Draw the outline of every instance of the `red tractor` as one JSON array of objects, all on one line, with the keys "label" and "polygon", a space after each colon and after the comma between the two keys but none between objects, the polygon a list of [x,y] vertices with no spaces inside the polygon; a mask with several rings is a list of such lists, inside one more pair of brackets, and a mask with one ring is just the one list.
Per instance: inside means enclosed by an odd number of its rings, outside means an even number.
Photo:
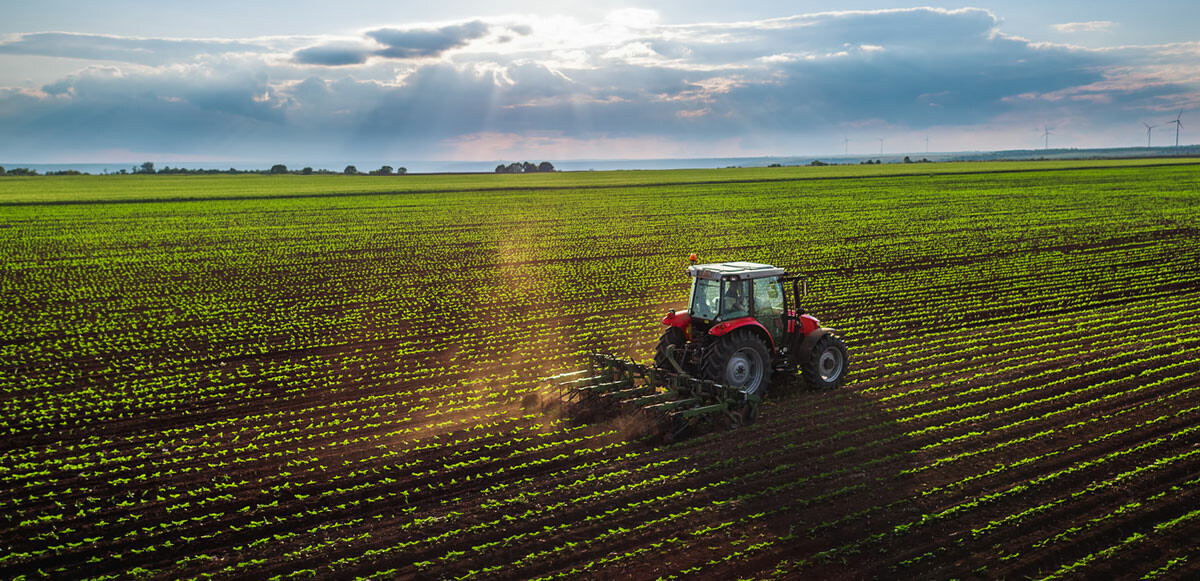
[{"label": "red tractor", "polygon": [[672,311],[662,320],[668,327],[656,347],[654,365],[646,365],[611,354],[591,353],[589,369],[554,376],[554,381],[585,374],[582,378],[557,382],[569,406],[585,418],[612,411],[640,411],[652,417],[658,433],[668,439],[678,438],[698,424],[714,424],[723,418],[729,427],[738,427],[754,418],[773,377],[782,378],[798,372],[810,389],[829,390],[843,385],[848,367],[847,349],[841,338],[799,307],[803,279],[771,265],[746,262],[695,265],[695,254],[687,273],[694,278],[687,313]]},{"label": "red tractor", "polygon": [[[802,278],[788,274],[783,268],[751,262],[729,262],[725,263],[692,265],[686,271],[693,281],[687,313],[669,312],[662,322],[669,327],[659,341],[655,354],[655,364],[659,368],[711,380],[724,386],[760,396],[766,393],[774,376],[797,371],[810,388],[824,390],[840,387],[844,382],[848,364],[848,354],[844,342],[832,329],[821,326],[820,321],[800,308]],[[787,291],[790,283],[791,302]]]}]

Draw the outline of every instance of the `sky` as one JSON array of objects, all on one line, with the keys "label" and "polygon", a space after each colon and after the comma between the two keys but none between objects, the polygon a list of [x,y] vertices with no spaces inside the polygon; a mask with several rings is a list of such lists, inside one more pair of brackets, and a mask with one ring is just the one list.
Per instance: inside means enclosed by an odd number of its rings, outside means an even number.
[{"label": "sky", "polygon": [[1154,146],[1173,145],[1178,125],[1181,144],[1195,143],[1200,81],[1200,2],[1024,1],[957,3],[840,2],[753,2],[418,2],[246,2],[0,0],[0,160],[44,163],[154,161],[280,161],[305,159],[536,160],[784,156],[1018,149],[1050,147],[1123,147],[1147,144],[1147,130]]}]

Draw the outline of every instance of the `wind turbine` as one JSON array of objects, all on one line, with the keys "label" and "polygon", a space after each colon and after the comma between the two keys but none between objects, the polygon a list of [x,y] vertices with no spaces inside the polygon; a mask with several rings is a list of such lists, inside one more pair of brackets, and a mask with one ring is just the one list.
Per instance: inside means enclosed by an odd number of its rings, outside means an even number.
[{"label": "wind turbine", "polygon": [[928,155],[929,151],[929,137],[928,135],[924,137],[926,148],[926,152]]},{"label": "wind turbine", "polygon": [[1144,122],[1143,123],[1147,129],[1147,148],[1151,147],[1151,137],[1152,129],[1160,125],[1150,125]]},{"label": "wind turbine", "polygon": [[849,138],[844,138],[844,142],[845,154],[848,155],[848,144],[851,140],[847,139]]},{"label": "wind turbine", "polygon": [[1045,149],[1048,150],[1048,137],[1054,134],[1048,130],[1048,125],[1044,124],[1044,132],[1042,136],[1045,138]]},{"label": "wind turbine", "polygon": [[1168,121],[1166,124],[1176,124],[1176,139],[1175,146],[1178,147],[1179,145],[1179,136],[1181,125],[1180,119],[1182,114],[1182,110],[1181,109],[1175,120]]},{"label": "wind turbine", "polygon": [[882,156],[883,152],[883,146],[884,138],[881,137],[877,139],[880,143],[880,153]]}]

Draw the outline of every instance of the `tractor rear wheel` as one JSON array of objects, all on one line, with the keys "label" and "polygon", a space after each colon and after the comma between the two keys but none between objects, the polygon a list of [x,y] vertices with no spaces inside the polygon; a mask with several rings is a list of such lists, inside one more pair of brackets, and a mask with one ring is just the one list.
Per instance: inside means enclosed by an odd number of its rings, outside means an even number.
[{"label": "tractor rear wheel", "polygon": [[674,347],[675,361],[681,365],[680,357],[682,353],[682,349],[686,344],[686,336],[684,330],[678,327],[669,327],[662,335],[655,349],[654,362],[656,368],[672,372],[677,370],[670,364],[667,352],[668,347]]},{"label": "tractor rear wheel", "polygon": [[705,357],[703,365],[703,373],[705,378],[752,395],[764,395],[769,387],[771,374],[771,356],[766,344],[760,337],[747,330],[739,330],[720,338]]},{"label": "tractor rear wheel", "polygon": [[842,339],[833,333],[827,333],[816,341],[809,353],[803,355],[805,359],[801,366],[802,375],[808,387],[815,390],[830,390],[840,387],[844,384],[848,363],[848,351]]}]

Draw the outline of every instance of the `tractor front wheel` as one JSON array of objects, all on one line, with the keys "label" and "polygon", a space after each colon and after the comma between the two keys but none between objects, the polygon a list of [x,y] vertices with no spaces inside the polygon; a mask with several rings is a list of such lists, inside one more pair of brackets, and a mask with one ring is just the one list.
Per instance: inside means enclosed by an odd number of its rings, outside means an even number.
[{"label": "tractor front wheel", "polygon": [[674,347],[674,360],[682,366],[681,356],[683,348],[686,344],[686,336],[683,329],[676,327],[669,327],[662,335],[655,349],[654,362],[656,368],[665,370],[671,372],[676,372],[676,369],[670,364],[667,351],[669,347]]},{"label": "tractor front wheel", "polygon": [[703,367],[704,377],[728,387],[743,391],[749,395],[764,395],[769,387],[771,372],[771,357],[766,345],[762,339],[748,330],[739,330],[720,338],[712,348],[705,358]]},{"label": "tractor front wheel", "polygon": [[844,384],[848,363],[848,351],[842,339],[833,333],[827,333],[815,342],[809,353],[805,354],[806,359],[802,363],[802,374],[806,384],[810,389],[821,390],[830,390],[840,387]]}]

